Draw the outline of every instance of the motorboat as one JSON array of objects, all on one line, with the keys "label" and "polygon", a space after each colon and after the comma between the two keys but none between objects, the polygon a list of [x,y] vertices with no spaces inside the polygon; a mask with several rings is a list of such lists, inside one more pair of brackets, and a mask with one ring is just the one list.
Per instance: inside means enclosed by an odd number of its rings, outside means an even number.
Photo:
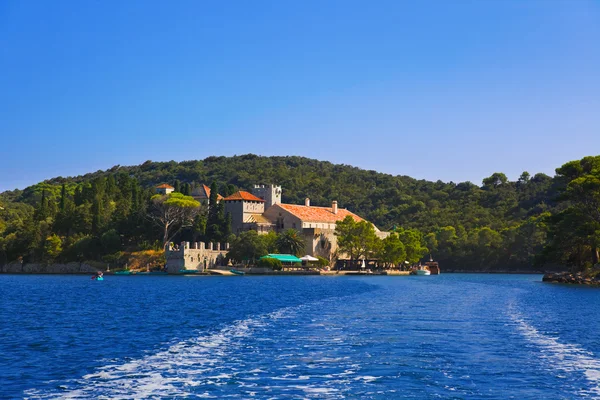
[{"label": "motorboat", "polygon": [[416,267],[414,271],[415,275],[426,276],[427,276],[431,275],[431,271],[425,266],[422,266],[420,265]]}]

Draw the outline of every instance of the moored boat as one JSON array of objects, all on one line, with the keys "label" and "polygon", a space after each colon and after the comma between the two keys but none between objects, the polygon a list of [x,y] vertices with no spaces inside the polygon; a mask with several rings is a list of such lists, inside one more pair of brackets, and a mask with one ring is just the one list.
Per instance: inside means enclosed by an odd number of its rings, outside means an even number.
[{"label": "moored boat", "polygon": [[424,276],[428,276],[431,275],[431,271],[429,270],[427,266],[418,265],[412,271],[414,275]]},{"label": "moored boat", "polygon": [[429,262],[426,262],[425,265],[432,275],[439,275],[441,271],[440,272],[440,268],[438,262],[433,261],[433,259],[431,255],[430,254],[430,258]]},{"label": "moored boat", "polygon": [[198,274],[200,271],[193,269],[180,269],[179,272],[179,274],[188,275]]}]

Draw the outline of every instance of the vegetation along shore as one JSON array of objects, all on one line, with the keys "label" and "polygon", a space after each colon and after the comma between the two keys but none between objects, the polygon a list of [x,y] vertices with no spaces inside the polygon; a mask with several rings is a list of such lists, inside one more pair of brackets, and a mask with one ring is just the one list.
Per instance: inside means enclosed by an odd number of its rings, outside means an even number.
[{"label": "vegetation along shore", "polygon": [[[137,166],[121,166],[76,177],[57,177],[20,190],[0,193],[0,265],[38,265],[34,271],[41,271],[46,266],[73,263],[99,266],[110,265],[112,269],[162,270],[167,262],[164,250],[173,243],[209,243],[222,253],[218,263],[225,265],[270,263],[259,258],[270,253],[308,254],[305,230],[310,228],[315,242],[327,247],[326,229],[334,230],[340,251],[317,259],[320,268],[335,268],[343,253],[347,259],[346,268],[357,267],[363,259],[380,269],[426,261],[431,253],[446,270],[469,272],[555,272],[563,270],[581,274],[583,280],[594,275],[600,244],[600,155],[564,163],[553,176],[523,172],[517,181],[509,181],[503,173],[498,172],[483,180],[481,184],[418,180],[407,176],[396,176],[299,157],[262,157],[249,154],[231,157],[210,157],[203,160],[180,162],[146,162]],[[269,220],[268,206],[235,229],[234,205],[238,195],[240,204],[260,204],[270,199],[245,197],[259,183],[275,183],[284,188],[280,204],[271,199],[272,204],[293,215],[299,215],[294,207],[304,207],[308,210],[326,209],[331,215],[348,211],[349,219],[338,218],[329,226],[298,226],[295,235],[292,228],[277,229],[277,215]],[[173,188],[167,193],[156,193],[160,185]],[[252,231],[242,229],[251,222]]]}]

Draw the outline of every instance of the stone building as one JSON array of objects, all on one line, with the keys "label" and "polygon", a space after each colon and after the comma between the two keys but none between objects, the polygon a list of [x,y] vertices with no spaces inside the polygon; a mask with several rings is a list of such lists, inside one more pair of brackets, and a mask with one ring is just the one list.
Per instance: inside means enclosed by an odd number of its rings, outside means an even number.
[{"label": "stone building", "polygon": [[[192,190],[191,196],[196,200],[200,202],[204,206],[208,206],[210,202],[211,189],[207,185],[204,184],[195,186]],[[217,202],[220,202],[224,197],[217,193]]]},{"label": "stone building", "polygon": [[258,219],[260,219],[265,210],[265,200],[250,193],[245,191],[239,191],[223,199],[225,212],[231,214],[231,231],[236,234],[249,229],[251,228],[246,224],[251,224]]},{"label": "stone building", "polygon": [[[232,221],[232,232],[236,234],[249,230],[255,230],[259,233],[266,233],[270,231],[280,232],[289,229],[296,229],[304,239],[306,255],[320,256],[330,259],[332,255],[337,249],[337,238],[334,233],[337,222],[349,216],[358,222],[364,219],[346,209],[339,208],[337,201],[333,200],[330,207],[311,206],[309,198],[305,199],[305,205],[285,204],[281,202],[282,186],[272,185],[256,185],[252,194],[241,190],[235,194],[224,199],[226,211],[231,213]],[[377,235],[382,238],[386,237],[389,233],[380,231],[376,226],[375,229]]]},{"label": "stone building", "polygon": [[167,264],[167,272],[170,274],[178,274],[182,270],[195,270],[203,272],[207,269],[213,268],[222,264],[229,248],[228,244],[211,243],[197,242],[193,243],[187,242],[182,242],[178,247],[169,246],[165,253]]},{"label": "stone building", "polygon": [[164,195],[172,193],[174,191],[174,187],[170,185],[166,184],[161,184],[155,188],[155,192],[158,194],[162,194]]}]

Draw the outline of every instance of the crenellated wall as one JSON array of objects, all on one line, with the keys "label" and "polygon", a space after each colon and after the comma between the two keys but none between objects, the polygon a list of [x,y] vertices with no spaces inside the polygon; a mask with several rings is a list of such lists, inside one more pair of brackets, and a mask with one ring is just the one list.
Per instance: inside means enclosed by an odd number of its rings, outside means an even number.
[{"label": "crenellated wall", "polygon": [[213,268],[217,265],[219,256],[225,257],[229,249],[229,244],[210,243],[198,242],[183,242],[177,246],[169,246],[165,253],[167,264],[167,270],[169,274],[178,274],[182,270],[196,270],[204,272],[207,269]]}]

